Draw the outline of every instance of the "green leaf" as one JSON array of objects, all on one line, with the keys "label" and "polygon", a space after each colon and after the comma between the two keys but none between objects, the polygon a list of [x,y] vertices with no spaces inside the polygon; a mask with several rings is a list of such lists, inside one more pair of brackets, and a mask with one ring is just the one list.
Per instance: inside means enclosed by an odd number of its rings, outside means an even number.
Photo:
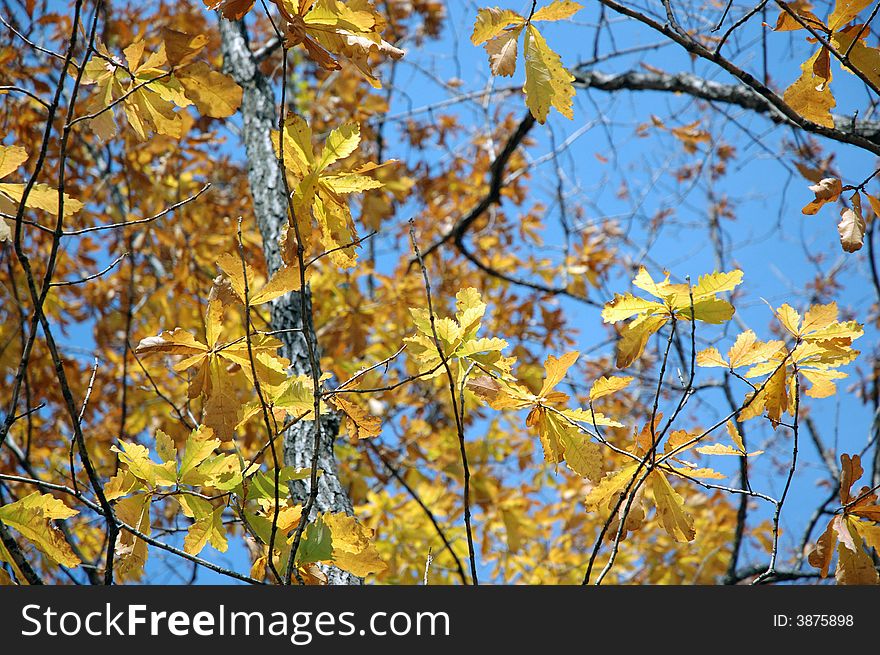
[{"label": "green leaf", "polygon": [[322,517],[318,517],[314,523],[309,524],[305,530],[298,550],[296,559],[300,564],[331,560],[333,555],[333,543],[330,529],[324,522]]}]

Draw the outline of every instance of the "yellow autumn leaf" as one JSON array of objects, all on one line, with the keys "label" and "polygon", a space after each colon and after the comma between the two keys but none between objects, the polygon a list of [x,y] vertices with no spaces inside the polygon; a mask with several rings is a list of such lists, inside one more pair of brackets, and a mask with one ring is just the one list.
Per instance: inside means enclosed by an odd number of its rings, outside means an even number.
[{"label": "yellow autumn leaf", "polygon": [[[841,541],[838,545],[838,564],[835,576],[837,583],[841,585],[877,585],[880,581],[880,575],[875,566],[873,558],[859,544],[855,550],[851,550]],[[850,533],[850,537],[854,539],[858,536],[861,542],[860,536],[852,529],[850,523],[847,519],[844,523],[844,528]]]},{"label": "yellow autumn leaf", "polygon": [[155,337],[147,337],[141,340],[136,349],[137,354],[148,355],[158,354],[196,356],[203,355],[208,352],[208,347],[195,339],[192,334],[180,328],[176,329],[170,332],[165,332]]},{"label": "yellow autumn leaf", "polygon": [[602,474],[602,454],[599,444],[591,441],[589,437],[573,427],[569,426],[560,432],[559,442],[562,447],[564,460],[569,468],[580,476],[594,481],[599,480]]},{"label": "yellow autumn leaf", "polygon": [[[223,303],[219,296],[212,293],[205,316],[206,345],[181,329],[142,339],[135,353],[147,355],[160,354],[185,356],[172,367],[179,372],[198,366],[196,374],[189,380],[188,395],[191,400],[202,396],[205,416],[202,422],[214,430],[220,439],[230,440],[238,423],[242,403],[238,396],[233,378],[227,369],[232,363],[253,385],[255,372],[258,379],[270,391],[280,386],[287,378],[286,368],[290,362],[275,355],[282,343],[270,335],[251,336],[250,343],[243,338],[220,344],[219,337],[223,328]],[[243,283],[238,279],[229,281],[233,293],[237,294],[236,286]],[[267,295],[281,291],[270,287]]]},{"label": "yellow autumn leaf", "polygon": [[577,423],[582,423],[591,424],[595,426],[624,427],[621,423],[605,416],[602,413],[579,408],[573,409],[558,409],[553,413],[557,413]]},{"label": "yellow autumn leaf", "polygon": [[219,10],[226,19],[231,20],[241,20],[253,6],[256,0],[202,0],[206,7],[211,10]]},{"label": "yellow autumn leaf", "polygon": [[815,215],[822,206],[826,203],[836,201],[842,192],[842,184],[840,180],[836,178],[824,178],[815,184],[808,187],[814,194],[815,198],[802,209],[802,213],[806,215]]},{"label": "yellow autumn leaf", "polygon": [[381,88],[381,84],[372,71],[371,54],[381,54],[397,60],[404,56],[404,51],[382,39],[380,33],[387,23],[368,0],[280,0],[274,3],[284,19],[282,26],[287,47],[302,45],[308,57],[325,69],[334,70],[341,68],[338,58],[344,60],[361,73],[374,88]]},{"label": "yellow autumn leaf", "polygon": [[19,146],[0,146],[0,178],[4,178],[8,175],[16,170],[28,160],[28,154],[26,150]]},{"label": "yellow autumn leaf", "polygon": [[638,463],[632,463],[617,471],[606,474],[588,493],[585,500],[585,506],[589,509],[596,509],[609,506],[619,494],[623,492],[637,476]]},{"label": "yellow autumn leaf", "polygon": [[808,558],[808,562],[815,568],[819,569],[821,578],[825,578],[829,571],[833,559],[836,542],[836,522],[839,517],[835,517],[828,525],[825,531],[818,539],[816,544],[809,553]]},{"label": "yellow autumn leaf", "polygon": [[[38,183],[33,185],[25,201],[25,207],[44,211],[54,216],[58,216],[58,208],[59,202],[57,189],[42,183]],[[13,183],[0,183],[0,210],[8,214],[15,214],[24,196],[26,185]],[[79,212],[84,205],[64,192],[63,197],[63,216],[67,217]]]},{"label": "yellow autumn leaf", "polygon": [[774,31],[793,31],[804,29],[804,23],[816,29],[820,29],[824,31],[827,29],[824,22],[808,9],[813,7],[808,0],[796,0],[788,4],[788,8],[800,18],[800,22],[791,16],[785,9],[780,9],[780,11]]},{"label": "yellow autumn leaf", "polygon": [[634,296],[630,293],[624,294],[616,294],[614,299],[605,305],[602,311],[601,316],[604,322],[609,323],[618,322],[634,316],[648,312],[654,313],[662,311],[666,308],[662,303],[644,299]]},{"label": "yellow autumn leaf", "polygon": [[784,328],[793,336],[800,336],[800,325],[801,317],[793,308],[786,303],[780,306],[775,312],[778,319]]},{"label": "yellow autumn leaf", "polygon": [[176,462],[166,462],[159,464],[151,460],[149,449],[145,446],[120,440],[119,443],[121,447],[115,445],[111,446],[111,451],[117,453],[119,462],[127,467],[128,472],[138,479],[152,486],[173,486],[177,484],[177,472]]},{"label": "yellow autumn leaf", "polygon": [[163,29],[164,40],[158,49],[146,56],[146,43],[140,39],[122,50],[128,67],[123,67],[102,42],[96,45],[96,54],[86,63],[82,83],[97,86],[86,107],[89,127],[104,141],[116,134],[116,125],[113,117],[115,109],[121,106],[128,123],[140,140],[145,141],[154,132],[178,139],[182,137],[185,126],[184,118],[176,109],[195,105],[203,115],[219,118],[231,116],[241,103],[242,91],[230,77],[215,70],[205,62],[195,58],[208,42],[203,34],[193,36],[169,29]]},{"label": "yellow autumn leaf", "polygon": [[634,286],[647,292],[651,295],[664,301],[671,295],[682,292],[687,293],[687,285],[673,285],[670,281],[670,276],[668,271],[664,272],[664,278],[661,282],[656,282],[644,266],[640,266],[638,271],[632,282]]},{"label": "yellow autumn leaf", "polygon": [[806,390],[806,395],[813,398],[825,398],[830,397],[836,394],[837,388],[833,380],[843,379],[847,377],[845,373],[835,370],[829,370],[802,368],[799,371],[804,378],[810,382],[812,386]]},{"label": "yellow autumn leaf", "polygon": [[489,57],[490,69],[493,75],[512,76],[516,68],[519,35],[525,31],[524,50],[526,77],[523,89],[530,112],[539,123],[544,123],[551,107],[555,107],[562,114],[570,119],[573,117],[572,104],[574,77],[564,68],[558,55],[550,49],[544,38],[534,25],[535,21],[558,21],[568,18],[582,8],[580,4],[567,0],[555,0],[526,18],[511,10],[495,8],[482,8],[478,12],[470,42],[476,45],[483,44]]},{"label": "yellow autumn leaf", "polygon": [[353,268],[357,259],[355,251],[357,234],[347,198],[348,194],[382,187],[382,183],[362,175],[364,171],[374,170],[380,166],[363,166],[354,170],[330,171],[329,167],[354,153],[360,142],[360,127],[355,123],[349,123],[331,131],[317,157],[312,144],[312,131],[302,117],[293,114],[287,119],[282,135],[274,133],[272,139],[277,156],[283,156],[293,192],[294,215],[290,219],[298,222],[304,247],[311,244],[311,217],[315,219],[320,228],[320,239],[331,261],[341,268]]},{"label": "yellow autumn leaf", "polygon": [[847,58],[851,66],[842,65],[843,70],[854,75],[856,71],[876,87],[880,85],[880,52],[877,48],[866,45],[865,41],[869,33],[864,25],[854,25],[846,29],[833,34],[830,39],[833,46],[840,52],[848,53]]},{"label": "yellow autumn leaf", "polygon": [[836,321],[839,313],[838,307],[835,301],[827,304],[819,304],[811,306],[806,312],[803,318],[803,332],[807,334],[826,328]]},{"label": "yellow autumn leaf", "polygon": [[200,484],[197,468],[221,445],[220,439],[216,438],[212,429],[205,426],[201,426],[189,434],[181,460],[178,476],[181,482],[187,484]]},{"label": "yellow autumn leaf", "polygon": [[696,362],[698,366],[705,367],[722,367],[726,368],[730,365],[728,362],[715,347],[709,347],[698,352],[696,356]]},{"label": "yellow autumn leaf", "polygon": [[569,368],[577,361],[579,354],[576,350],[563,355],[558,358],[549,354],[544,364],[545,372],[545,377],[544,382],[538,396],[542,398],[546,397],[551,390],[557,386],[565,376]]},{"label": "yellow autumn leaf", "polygon": [[332,536],[333,558],[334,565],[359,577],[364,577],[373,573],[380,573],[387,569],[387,565],[381,558],[373,542],[373,531],[359,523],[355,518],[341,513],[331,514],[323,514],[324,523],[329,527]]},{"label": "yellow autumn leaf", "polygon": [[[42,183],[33,184],[25,200],[25,207],[44,211],[54,216],[58,216],[59,200],[58,190]],[[26,189],[26,183],[12,183],[2,182],[0,186],[0,211],[13,216],[17,213]],[[7,177],[28,160],[28,154],[24,148],[17,146],[6,146],[0,145],[0,179]],[[62,195],[63,207],[63,214],[65,218],[78,212],[83,208],[84,204],[65,193]],[[0,220],[0,230],[4,231],[0,237],[0,241],[11,239],[11,230],[4,220]]]},{"label": "yellow autumn leaf", "polygon": [[729,364],[731,368],[735,368],[752,365],[770,358],[784,346],[782,341],[773,341],[763,342],[758,340],[756,335],[752,330],[747,330],[739,335],[728,353]]},{"label": "yellow autumn leaf", "polygon": [[[727,272],[717,272],[701,276],[696,285],[670,283],[668,272],[662,281],[656,282],[644,267],[640,268],[632,284],[662,301],[647,300],[630,294],[616,294],[613,300],[605,304],[601,315],[605,322],[617,322],[633,317],[636,318],[621,330],[618,345],[617,367],[622,368],[628,366],[641,356],[649,338],[673,317],[685,320],[698,320],[708,323],[721,323],[730,319],[735,311],[729,301],[716,297],[719,293],[733,291],[742,281],[742,272],[738,270]],[[715,365],[724,365],[716,350],[703,352],[702,360],[707,362],[714,357]]]},{"label": "yellow autumn leaf", "polygon": [[235,113],[241,104],[242,96],[242,89],[228,76],[212,69],[206,62],[197,61],[175,71],[175,76],[185,90],[186,95],[196,106],[203,115],[218,118],[228,117]]},{"label": "yellow autumn leaf", "polygon": [[203,34],[195,34],[193,35],[178,31],[164,26],[161,31],[162,38],[165,48],[165,54],[169,63],[176,67],[188,64],[201,52],[208,43],[208,37]]},{"label": "yellow autumn leaf", "polygon": [[743,272],[739,270],[734,270],[729,272],[714,272],[710,274],[705,274],[700,276],[697,283],[693,287],[688,295],[693,297],[695,305],[719,293],[732,291],[743,282]]},{"label": "yellow autumn leaf", "polygon": [[185,494],[175,497],[181,502],[185,515],[193,519],[184,541],[184,551],[197,556],[209,542],[219,552],[226,552],[228,545],[225,528],[222,522],[223,506],[215,508],[209,501],[191,494]]},{"label": "yellow autumn leaf", "polygon": [[507,27],[511,25],[521,25],[525,23],[525,19],[517,13],[511,10],[503,10],[496,7],[494,8],[481,8],[478,12],[471,38],[471,42],[475,45],[479,45],[496,37]]},{"label": "yellow autumn leaf", "polygon": [[846,515],[838,515],[833,517],[809,554],[808,560],[811,565],[818,569],[822,578],[827,577],[836,550],[838,557],[835,575],[838,584],[847,585],[854,584],[858,585],[867,584],[876,585],[880,580],[871,555],[862,547],[863,539],[867,538],[869,548],[876,547],[877,532],[863,522]]},{"label": "yellow autumn leaf", "polygon": [[683,466],[664,466],[663,469],[686,480],[703,479],[717,480],[726,478],[726,475],[711,468],[687,465]]},{"label": "yellow autumn leaf", "polygon": [[508,345],[505,340],[497,338],[481,338],[477,336],[486,307],[475,288],[463,288],[456,293],[456,310],[454,318],[450,317],[435,318],[433,330],[428,310],[420,308],[410,308],[410,314],[417,331],[416,336],[404,338],[409,354],[418,364],[419,371],[428,377],[442,375],[444,371],[434,338],[435,329],[446,360],[455,364],[457,381],[461,383],[470,363],[480,366],[481,371],[495,374],[504,379],[510,379],[510,372],[515,358],[506,357],[501,353]]},{"label": "yellow autumn leaf", "polygon": [[627,387],[632,382],[634,378],[629,376],[625,377],[617,376],[607,377],[603,376],[594,382],[590,389],[589,395],[591,402],[617,392]]},{"label": "yellow autumn leaf", "polygon": [[783,100],[795,111],[808,120],[819,125],[830,128],[834,128],[834,123],[831,110],[837,105],[829,86],[832,79],[830,67],[830,52],[824,47],[801,65],[802,75],[784,91]]},{"label": "yellow autumn leaf", "polygon": [[549,413],[545,407],[537,405],[529,412],[526,423],[527,427],[536,427],[542,447],[545,462],[554,466],[563,460],[564,447],[561,441],[565,428],[555,416]]},{"label": "yellow autumn leaf", "polygon": [[59,529],[52,523],[52,519],[67,519],[78,514],[76,510],[70,509],[61,501],[51,495],[35,492],[19,500],[0,507],[0,521],[16,530],[33,543],[52,561],[70,568],[77,566],[82,562],[75,554]]},{"label": "yellow autumn leaf", "polygon": [[493,75],[499,76],[510,77],[515,74],[518,55],[518,40],[523,28],[519,27],[514,29],[504,31],[501,35],[487,42],[485,48],[489,58],[490,69]]},{"label": "yellow autumn leaf", "polygon": [[341,411],[347,416],[347,427],[349,435],[355,439],[363,439],[376,437],[381,434],[381,419],[372,415],[357,404],[346,399],[340,393],[333,397],[331,402]]},{"label": "yellow autumn leaf", "polygon": [[628,367],[642,355],[650,337],[663,327],[669,320],[667,316],[647,316],[636,319],[621,330],[621,337],[617,345],[617,353],[616,366],[621,369]]},{"label": "yellow autumn leaf", "polygon": [[697,353],[697,366],[701,366],[705,368],[720,367],[727,368],[729,365],[727,361],[721,353],[713,345],[708,348],[705,348]]},{"label": "yellow autumn leaf", "polygon": [[[555,465],[564,460],[571,469],[580,475],[595,480],[601,475],[602,462],[600,449],[577,424],[582,423],[618,427],[623,425],[598,413],[578,408],[570,409],[564,408],[570,396],[554,389],[560,383],[580,355],[576,350],[558,357],[549,354],[544,363],[545,374],[541,389],[537,394],[531,393],[528,388],[509,380],[498,380],[489,376],[480,376],[468,381],[467,388],[495,410],[530,408],[526,421],[526,427],[536,428],[541,442],[545,462]],[[597,383],[599,397],[609,394],[626,386],[628,379],[624,378],[607,379],[602,377]]]},{"label": "yellow autumn leaf", "polygon": [[[726,428],[738,451],[744,454],[746,451],[743,439],[734,421],[728,420],[726,424]],[[755,451],[759,453],[763,451]]]},{"label": "yellow autumn leaf", "polygon": [[137,478],[133,473],[126,468],[121,470],[107,481],[104,486],[104,494],[107,500],[111,501],[127,495],[134,491],[142,488],[142,481]]},{"label": "yellow autumn leaf", "polygon": [[726,425],[728,433],[734,443],[733,447],[718,443],[700,446],[695,449],[698,453],[709,455],[733,455],[747,457],[753,457],[762,454],[763,450],[747,452],[744,445],[742,437],[733,421],[728,421]]},{"label": "yellow autumn leaf", "polygon": [[684,542],[693,541],[696,535],[693,517],[685,510],[683,499],[672,487],[664,474],[655,469],[649,477],[652,484],[652,489],[659,520],[669,535],[677,542]]},{"label": "yellow autumn leaf", "polygon": [[[718,298],[711,298],[698,302],[693,305],[693,317],[697,320],[712,324],[720,324],[729,321],[735,313],[735,309],[728,301]],[[691,319],[691,307],[683,307],[678,311],[677,316],[681,318]]]},{"label": "yellow autumn leaf", "polygon": [[735,455],[739,456],[741,455],[740,451],[733,447],[722,444],[718,444],[716,443],[698,447],[694,450],[702,454],[709,455]]},{"label": "yellow autumn leaf", "polygon": [[578,3],[571,0],[553,0],[552,2],[536,11],[531,18],[532,21],[539,21],[543,20],[550,21],[555,21],[567,19],[584,7]]},{"label": "yellow autumn leaf", "polygon": [[176,469],[177,461],[177,450],[175,442],[171,437],[161,430],[157,430],[155,439],[156,443],[155,448],[157,454],[163,463],[169,463],[173,462]]},{"label": "yellow autumn leaf", "polygon": [[843,340],[848,344],[862,336],[864,331],[861,325],[854,321],[837,321],[838,309],[837,304],[832,302],[825,305],[813,305],[806,312],[801,323],[802,318],[798,312],[787,304],[781,305],[775,312],[778,319],[785,329],[793,336],[806,342],[819,342],[837,340]]},{"label": "yellow autumn leaf", "polygon": [[777,425],[781,420],[782,415],[789,409],[789,404],[788,387],[786,383],[786,371],[785,367],[777,367],[774,373],[772,374],[764,387],[763,394],[763,405],[767,412],[767,415],[773,425]]},{"label": "yellow autumn leaf", "polygon": [[872,0],[836,0],[833,11],[828,18],[828,28],[830,32],[836,32],[849,23],[861,12],[872,3]]},{"label": "yellow autumn leaf", "polygon": [[[148,543],[128,530],[122,529],[119,535],[116,547],[116,559],[115,570],[120,575],[130,575],[138,579],[143,574],[148,556]],[[147,493],[130,496],[119,500],[115,506],[115,512],[119,521],[147,536],[151,535],[151,523],[150,512],[152,501],[152,495]]]},{"label": "yellow autumn leaf", "polygon": [[[301,288],[299,270],[297,265],[288,265],[280,268],[261,286],[256,284],[256,274],[250,266],[244,267],[247,272],[247,293],[250,306],[258,306]],[[217,264],[226,275],[240,303],[245,304],[245,275],[240,258],[229,253],[225,253],[217,259]]]},{"label": "yellow autumn leaf", "polygon": [[574,78],[562,65],[559,55],[549,48],[544,38],[534,25],[529,24],[525,31],[524,42],[524,52],[526,79],[523,89],[526,97],[526,104],[534,117],[541,125],[545,122],[551,107],[555,107],[561,114],[569,119],[573,119],[573,103],[574,89],[572,85]]}]

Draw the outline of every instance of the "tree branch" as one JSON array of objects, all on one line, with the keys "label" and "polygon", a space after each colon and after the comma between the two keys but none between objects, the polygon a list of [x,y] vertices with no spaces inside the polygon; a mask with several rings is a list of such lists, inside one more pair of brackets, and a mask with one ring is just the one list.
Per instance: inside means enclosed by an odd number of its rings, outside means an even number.
[{"label": "tree branch", "polygon": [[599,0],[602,4],[621,15],[635,20],[670,39],[691,54],[713,63],[740,81],[743,85],[762,97],[777,111],[793,124],[807,132],[823,136],[844,143],[854,145],[876,155],[880,155],[880,144],[866,138],[854,132],[844,132],[838,129],[824,126],[807,119],[790,107],[781,97],[753,75],[720,54],[717,50],[713,51],[687,34],[679,32],[668,24],[663,24],[640,12],[613,0]]},{"label": "tree branch", "polygon": [[575,79],[574,86],[584,88],[592,88],[608,92],[624,90],[633,91],[654,91],[685,94],[699,99],[733,105],[767,116],[772,122],[801,128],[844,143],[853,144],[853,137],[880,146],[880,121],[856,119],[848,116],[833,115],[835,129],[824,128],[820,132],[793,121],[764,96],[744,84],[727,84],[705,79],[689,73],[662,73],[631,71],[615,74],[609,74],[583,67],[572,70]]}]

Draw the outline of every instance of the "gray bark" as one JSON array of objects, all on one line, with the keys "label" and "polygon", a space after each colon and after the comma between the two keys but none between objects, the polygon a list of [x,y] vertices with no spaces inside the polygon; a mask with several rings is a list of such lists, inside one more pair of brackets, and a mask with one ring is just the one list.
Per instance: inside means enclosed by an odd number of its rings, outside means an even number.
[{"label": "gray bark", "polygon": [[[744,84],[727,84],[705,79],[688,73],[673,74],[633,71],[616,74],[608,74],[593,70],[588,67],[581,67],[571,71],[575,77],[574,85],[583,88],[593,88],[609,92],[624,90],[634,91],[645,90],[684,94],[705,100],[733,105],[761,114],[766,114],[769,119],[777,123],[792,124],[790,120],[763,96]],[[833,118],[835,129],[843,135],[851,135],[860,137],[880,145],[880,121],[866,120],[835,114]]]},{"label": "gray bark", "polygon": [[[288,207],[282,170],[274,154],[270,134],[278,125],[278,110],[271,85],[258,68],[258,63],[250,49],[246,28],[242,22],[231,22],[220,17],[220,30],[225,71],[243,88],[241,137],[246,151],[248,176],[256,221],[262,237],[264,254],[270,273],[278,270],[283,264],[277,239],[287,223]],[[272,303],[271,312],[272,329],[278,330],[303,327],[302,332],[281,333],[283,355],[291,360],[293,373],[311,375],[312,368],[305,339],[310,339],[314,352],[319,352],[312,318],[310,290],[305,287],[306,312],[302,313],[302,301],[299,291],[287,294]],[[320,419],[320,446],[318,450],[318,468],[324,472],[318,479],[318,493],[310,520],[320,511],[353,513],[351,501],[338,476],[338,468],[334,453],[334,444],[339,428],[338,416],[328,415]],[[284,464],[297,467],[311,467],[314,453],[314,422],[301,420],[285,434],[283,444]],[[362,584],[360,579],[334,567],[325,567],[329,584],[342,585]],[[294,502],[304,505],[309,493],[309,484],[308,480],[291,483],[291,494]]]}]

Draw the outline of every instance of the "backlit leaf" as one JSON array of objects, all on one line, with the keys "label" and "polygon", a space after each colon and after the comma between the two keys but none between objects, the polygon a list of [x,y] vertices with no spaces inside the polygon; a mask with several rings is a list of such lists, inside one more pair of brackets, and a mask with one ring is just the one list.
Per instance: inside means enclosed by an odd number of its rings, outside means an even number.
[{"label": "backlit leaf", "polygon": [[79,513],[69,508],[61,501],[51,495],[35,492],[19,500],[0,507],[0,521],[16,530],[32,542],[52,561],[70,568],[77,566],[82,562],[75,554],[59,529],[52,523],[52,519],[68,519]]}]

